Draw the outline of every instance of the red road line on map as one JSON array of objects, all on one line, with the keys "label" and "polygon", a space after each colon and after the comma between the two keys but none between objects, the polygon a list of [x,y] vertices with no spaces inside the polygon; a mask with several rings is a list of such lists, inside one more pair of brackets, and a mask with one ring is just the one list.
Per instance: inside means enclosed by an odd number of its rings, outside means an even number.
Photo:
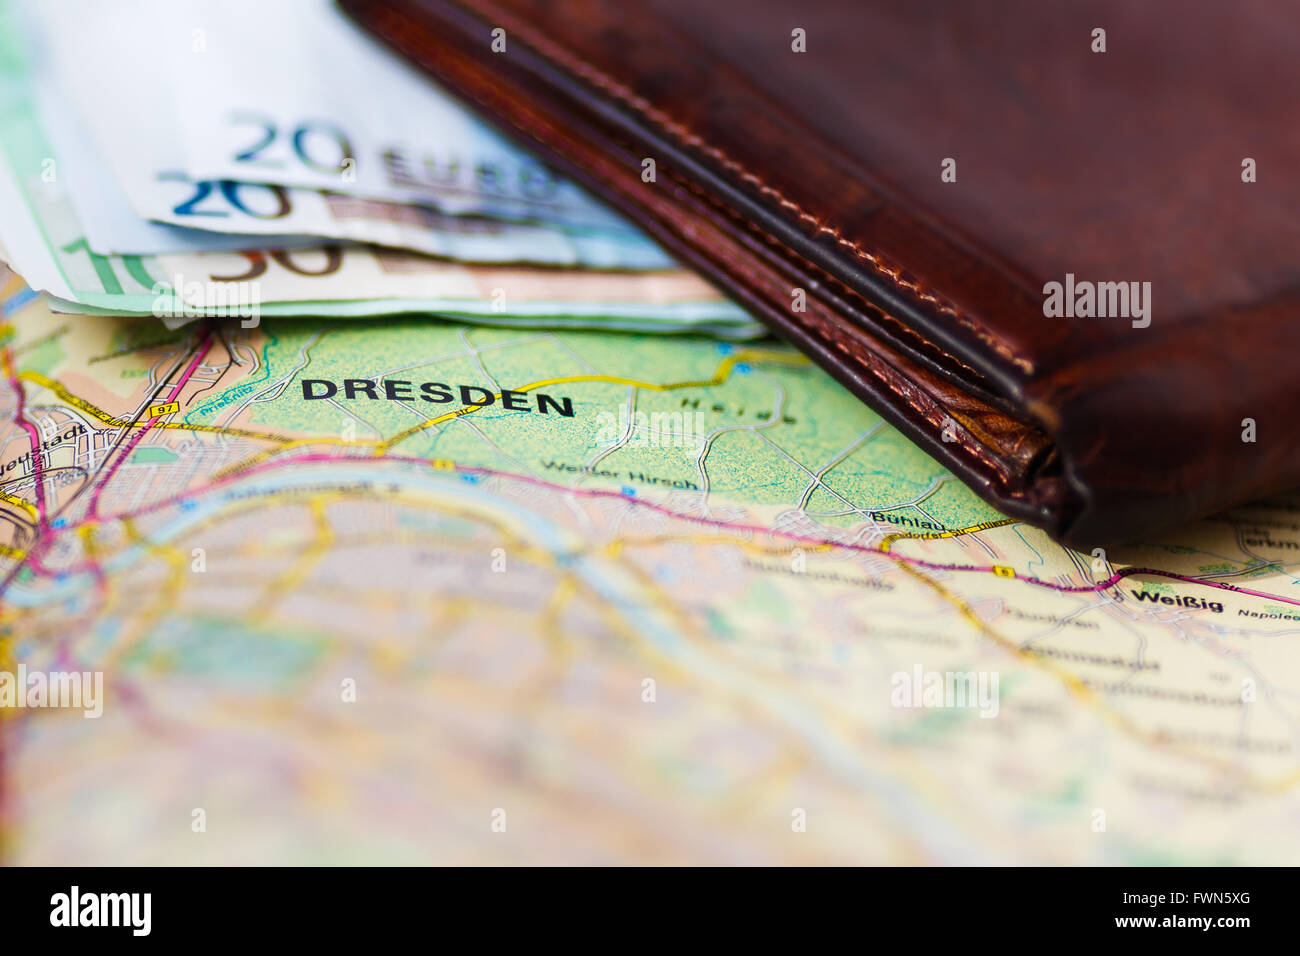
[{"label": "red road line on map", "polygon": [[[860,553],[876,555],[930,570],[961,572],[993,573],[994,566],[939,564],[870,546],[839,542],[774,530],[760,526],[730,523],[682,513],[647,500],[604,489],[576,489],[537,478],[479,467],[456,467],[455,471],[508,479],[585,497],[617,499],[656,511],[669,517],[724,530],[749,533],[760,536],[778,536],[804,544],[834,547]],[[200,489],[147,505],[131,513],[97,520],[108,521],[137,516],[170,507],[182,501],[217,489],[253,474],[292,465],[349,462],[398,462],[429,467],[429,459],[395,455],[346,456],[324,453],[310,453],[260,463],[238,473],[218,480]],[[1274,594],[1151,568],[1125,568],[1104,581],[1090,585],[1068,585],[1017,575],[1014,579],[1036,586],[1064,593],[1093,593],[1107,590],[1126,577],[1148,574],[1299,606],[1300,601]],[[56,573],[42,567],[38,559],[28,555],[35,573]],[[89,569],[81,566],[58,573],[80,573]],[[66,530],[72,530],[92,519],[87,518]]]},{"label": "red road line on map", "polygon": [[[88,511],[88,520],[98,520],[98,506],[101,495],[123,461],[129,458],[135,447],[157,422],[159,418],[152,418],[129,441],[123,453],[113,461],[104,477],[97,485],[92,495]],[[190,378],[206,356],[211,344],[211,331],[204,331],[195,356],[165,400],[166,403],[175,400]]]},{"label": "red road line on map", "polygon": [[[956,565],[945,565],[897,554],[873,546],[842,543],[777,531],[759,526],[740,525],[679,513],[651,502],[600,489],[571,489],[539,479],[488,469],[466,467],[457,470],[504,477],[580,494],[616,498],[637,503],[673,517],[726,529],[749,531],[757,534],[778,535],[806,543],[828,545],[862,553],[868,553],[893,558],[931,570],[994,573],[994,566]],[[1017,575],[1015,579],[1056,591],[1071,593],[1088,593],[1106,590],[1127,577],[1143,574],[1155,575],[1194,584],[1232,591],[1300,606],[1300,600],[1286,598],[1282,596],[1151,568],[1127,568],[1117,572],[1105,581],[1091,585],[1062,585],[1040,579]]]},{"label": "red road line on map", "polygon": [[38,519],[38,535],[45,526],[47,518],[46,514],[39,433],[34,425],[25,420],[25,393],[6,349],[6,358],[5,363],[9,385],[16,395],[15,423],[28,433],[31,449],[35,487],[35,503]]}]

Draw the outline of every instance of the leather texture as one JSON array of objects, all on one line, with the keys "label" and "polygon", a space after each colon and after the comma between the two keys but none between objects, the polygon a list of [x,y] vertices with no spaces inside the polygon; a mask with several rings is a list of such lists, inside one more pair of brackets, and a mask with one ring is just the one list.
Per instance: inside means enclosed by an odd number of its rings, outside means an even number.
[{"label": "leather texture", "polygon": [[[1044,3],[1037,0],[866,2],[746,0],[714,4],[688,0],[340,0],[348,14],[532,150],[610,202],[819,363],[1004,512],[1085,551],[1135,537],[1300,484],[1300,374],[1300,180],[1300,7],[1268,1]],[[1045,289],[1085,283],[1149,283],[1149,325],[1142,318],[1046,315]],[[644,158],[655,159],[656,181],[642,181]],[[506,50],[491,49],[497,28],[505,30]],[[1255,182],[1242,181],[1245,160],[1253,160]],[[1098,27],[1105,31],[1105,52],[1094,52]],[[800,29],[807,49],[792,49]]]}]

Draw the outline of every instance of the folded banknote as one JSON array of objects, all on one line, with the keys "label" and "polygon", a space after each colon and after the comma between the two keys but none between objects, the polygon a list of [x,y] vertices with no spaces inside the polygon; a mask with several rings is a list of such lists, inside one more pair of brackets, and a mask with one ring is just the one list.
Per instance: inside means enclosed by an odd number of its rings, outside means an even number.
[{"label": "folded banknote", "polygon": [[[245,319],[279,315],[355,317],[427,312],[496,325],[544,325],[668,332],[686,331],[740,339],[762,334],[762,326],[695,275],[676,266],[658,245],[570,186],[556,187],[570,209],[595,211],[564,222],[505,218],[483,205],[402,202],[280,182],[194,179],[181,160],[172,91],[122,49],[101,39],[130,33],[129,45],[185,19],[185,5],[133,3],[124,8],[4,0],[0,4],[0,89],[6,105],[0,116],[0,236],[9,263],[60,312],[155,315],[172,327],[209,315],[235,315]],[[448,148],[524,168],[538,163],[494,136],[444,98],[438,108],[456,117],[445,129]],[[219,8],[198,4],[188,11],[217,34],[227,22]],[[218,64],[217,50],[194,52],[195,64]],[[330,30],[351,29],[330,12]],[[70,30],[69,17],[92,21]]]}]

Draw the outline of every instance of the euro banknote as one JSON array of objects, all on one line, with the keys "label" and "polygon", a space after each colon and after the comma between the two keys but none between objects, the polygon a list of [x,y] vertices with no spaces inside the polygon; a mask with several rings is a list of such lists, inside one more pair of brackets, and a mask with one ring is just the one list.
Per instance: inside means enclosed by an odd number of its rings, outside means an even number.
[{"label": "euro banknote", "polygon": [[0,89],[6,94],[0,116],[0,245],[14,270],[64,310],[156,315],[172,324],[211,314],[301,314],[347,316],[432,312],[504,324],[541,323],[666,331],[706,331],[740,338],[758,333],[756,323],[692,273],[674,269],[654,273],[531,269],[519,265],[497,268],[434,259],[407,252],[337,245],[302,248],[105,256],[88,245],[85,225],[59,170],[65,162],[46,135],[30,97],[22,95],[22,75],[13,70],[16,54],[12,33],[0,29]]},{"label": "euro banknote", "polygon": [[547,321],[558,325],[666,331],[697,331],[746,338],[760,332],[753,320],[692,273],[678,269],[652,273],[543,269],[516,265],[495,267],[441,260],[397,250],[341,245],[285,249],[151,255],[102,256],[89,249],[78,213],[59,180],[42,180],[39,171],[52,150],[29,115],[9,108],[0,123],[0,244],[9,263],[32,287],[51,296],[62,310],[156,315],[175,325],[205,315],[242,314],[254,306],[260,315],[291,314],[350,316],[432,312],[505,324]]},{"label": "euro banknote", "polygon": [[[49,137],[54,162],[41,171],[51,186],[61,184],[83,219],[89,250],[102,255],[128,255],[235,250],[249,247],[248,235],[214,233],[156,221],[142,217],[133,210],[94,141],[69,105],[68,98],[61,94],[59,78],[39,69],[33,71],[27,86],[38,121]],[[319,244],[320,238],[306,234],[290,235],[283,231],[261,236],[261,244],[272,249]],[[7,93],[14,94],[14,85],[6,84]]]},{"label": "euro banknote", "polygon": [[327,0],[221,0],[178,0],[167,4],[166,20],[172,39],[166,44],[183,131],[186,171],[195,179],[240,179],[333,190],[376,198],[430,202],[445,210],[591,227],[627,227],[621,218],[488,127],[425,78],[361,32]]},{"label": "euro banknote", "polygon": [[[115,193],[113,214],[90,216],[89,245],[98,254],[147,254],[249,246],[248,236],[265,236],[258,246],[302,246],[301,236],[375,243],[464,260],[651,270],[673,267],[672,259],[651,239],[583,196],[564,207],[587,210],[576,222],[539,220],[514,207],[514,218],[472,214],[510,212],[500,205],[459,202],[412,204],[351,198],[345,176],[315,178],[335,190],[308,188],[250,174],[256,166],[239,166],[236,176],[196,176],[187,171],[185,135],[196,116],[211,118],[198,125],[220,126],[223,106],[199,106],[191,96],[179,110],[177,99],[185,82],[209,82],[216,97],[219,82],[201,78],[212,71],[235,83],[243,66],[226,62],[232,54],[218,38],[243,49],[223,5],[122,0],[111,4],[87,4],[66,0],[17,0],[15,16],[24,38],[23,70],[51,139],[64,157],[86,157],[78,166],[63,172],[79,202]],[[447,100],[445,107],[463,118],[438,132],[445,146],[470,162],[527,178],[549,176],[536,162],[515,150],[505,159],[497,146],[470,140],[480,126]],[[206,23],[214,46],[194,54],[179,32],[188,23]],[[186,57],[166,83],[159,82],[159,58]],[[303,56],[301,37],[280,45],[282,57]],[[326,6],[311,9],[339,27],[339,14]],[[281,3],[264,5],[267,16],[282,16]],[[556,195],[581,195],[567,185]]]},{"label": "euro banknote", "polygon": [[[653,273],[560,270],[512,265],[497,267],[438,260],[401,251],[361,246],[335,246],[304,249],[168,255],[140,259],[139,268],[156,279],[148,309],[172,328],[209,314],[308,315],[359,317],[427,312],[489,324],[609,328],[643,331],[687,331],[745,339],[762,333],[760,327],[693,273],[681,269]],[[56,296],[51,306],[57,311],[87,311]]]}]

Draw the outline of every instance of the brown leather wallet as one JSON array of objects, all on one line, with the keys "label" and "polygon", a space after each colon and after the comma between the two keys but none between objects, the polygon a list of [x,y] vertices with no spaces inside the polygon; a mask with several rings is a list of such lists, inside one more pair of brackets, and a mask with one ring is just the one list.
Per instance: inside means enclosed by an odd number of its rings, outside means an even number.
[{"label": "brown leather wallet", "polygon": [[561,170],[599,194],[791,341],[1004,512],[1088,550],[1300,484],[1300,379],[1294,363],[1300,351],[1300,184],[1300,7],[1263,0],[1234,2],[885,2],[637,0],[340,0],[351,16]]}]

